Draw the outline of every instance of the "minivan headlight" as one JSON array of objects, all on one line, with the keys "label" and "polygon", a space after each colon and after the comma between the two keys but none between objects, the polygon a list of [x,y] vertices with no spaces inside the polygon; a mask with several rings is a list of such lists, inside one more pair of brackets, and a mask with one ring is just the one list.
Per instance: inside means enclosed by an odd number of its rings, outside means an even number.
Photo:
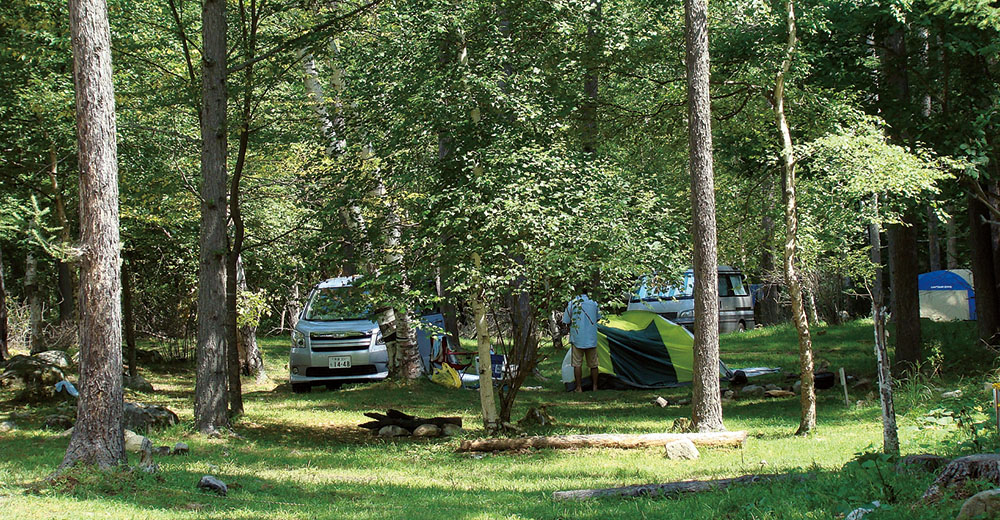
[{"label": "minivan headlight", "polygon": [[372,352],[386,351],[386,345],[385,345],[381,331],[378,331],[375,336],[373,344],[370,349],[371,353]]},{"label": "minivan headlight", "polygon": [[291,333],[292,347],[293,349],[306,347],[305,342],[305,337],[303,333],[297,330],[293,329]]},{"label": "minivan headlight", "polygon": [[694,310],[692,309],[687,309],[679,312],[677,316],[679,317],[677,318],[685,318],[694,317]]}]

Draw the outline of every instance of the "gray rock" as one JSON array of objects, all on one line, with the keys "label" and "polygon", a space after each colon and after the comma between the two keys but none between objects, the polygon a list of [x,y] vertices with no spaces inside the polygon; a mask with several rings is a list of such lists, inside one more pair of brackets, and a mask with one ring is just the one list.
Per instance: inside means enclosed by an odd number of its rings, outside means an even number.
[{"label": "gray rock", "polygon": [[448,423],[442,428],[442,432],[444,436],[453,436],[461,434],[464,431],[463,428],[455,424]]},{"label": "gray rock", "polygon": [[962,506],[956,520],[971,520],[975,518],[997,518],[1000,514],[1000,489],[993,489],[980,492],[966,500]]},{"label": "gray rock", "polygon": [[189,453],[189,447],[186,443],[182,442],[177,442],[174,446],[171,452],[171,455],[185,455]]},{"label": "gray rock", "polygon": [[127,375],[123,375],[123,386],[132,390],[145,393],[153,393],[155,388],[145,379],[140,375],[138,374],[133,378]]},{"label": "gray rock", "polygon": [[74,423],[73,419],[69,416],[58,414],[47,415],[45,419],[45,424],[48,429],[65,430],[72,427]]},{"label": "gray rock", "polygon": [[411,435],[409,431],[399,426],[394,425],[390,425],[382,428],[378,431],[378,436],[390,438],[393,437],[406,436]]},{"label": "gray rock", "polygon": [[413,432],[413,437],[436,437],[441,435],[441,428],[433,424],[424,424],[417,427]]},{"label": "gray rock", "polygon": [[801,380],[797,380],[792,386],[791,392],[792,391],[796,393],[799,393],[801,389]]},{"label": "gray rock", "polygon": [[0,423],[0,433],[4,433],[12,431],[18,429],[17,424],[10,420]]},{"label": "gray rock", "polygon": [[71,364],[70,356],[66,352],[58,350],[51,350],[33,354],[33,356],[43,361],[62,369],[66,369],[70,368]]},{"label": "gray rock", "polygon": [[177,424],[179,420],[175,413],[164,407],[156,405],[146,405],[139,403],[135,403],[126,401],[124,404],[124,428],[139,432],[146,432],[151,428],[156,429],[169,427]]},{"label": "gray rock", "polygon": [[680,399],[672,404],[675,404],[679,406],[685,406],[691,404],[691,399],[689,398],[684,398]]},{"label": "gray rock", "polygon": [[52,399],[55,395],[55,384],[65,379],[65,375],[60,368],[37,357],[33,356],[16,355],[9,359],[0,377],[0,381],[19,381],[24,388],[18,399],[30,402],[37,402]]},{"label": "gray rock", "polygon": [[962,390],[958,389],[953,391],[943,392],[941,395],[942,399],[960,398],[963,394]]},{"label": "gray rock", "polygon": [[228,488],[226,484],[218,478],[208,475],[204,475],[199,481],[196,488],[206,491],[214,492],[222,496],[226,496],[228,492]]},{"label": "gray rock", "polygon": [[689,460],[698,459],[700,455],[696,447],[690,439],[684,438],[669,443],[665,445],[664,457],[671,460]]},{"label": "gray rock", "polygon": [[159,446],[153,449],[153,454],[159,456],[167,456],[171,454],[171,448],[168,446]]},{"label": "gray rock", "polygon": [[126,452],[133,453],[141,453],[147,450],[152,451],[152,444],[149,439],[130,430],[126,429],[124,432],[124,440]]},{"label": "gray rock", "polygon": [[731,399],[729,400],[735,399],[736,395],[736,392],[728,389],[723,392],[722,397],[724,399]]},{"label": "gray rock", "polygon": [[860,520],[868,514],[878,509],[881,505],[879,501],[873,501],[870,506],[860,507],[852,511],[846,515],[844,520]]},{"label": "gray rock", "polygon": [[741,391],[741,395],[748,398],[763,397],[765,392],[765,388],[757,385],[748,385],[743,387]]},{"label": "gray rock", "polygon": [[778,385],[774,384],[768,384],[764,387],[766,391],[777,390],[781,390],[781,389]]}]

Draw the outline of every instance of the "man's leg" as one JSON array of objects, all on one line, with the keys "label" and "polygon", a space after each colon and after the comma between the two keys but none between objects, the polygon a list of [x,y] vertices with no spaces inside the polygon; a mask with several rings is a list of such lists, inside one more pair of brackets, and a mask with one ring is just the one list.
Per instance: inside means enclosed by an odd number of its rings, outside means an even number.
[{"label": "man's leg", "polygon": [[571,362],[574,371],[575,387],[575,392],[582,392],[582,368],[583,356],[581,350],[574,346],[571,346],[572,351],[571,358]]},{"label": "man's leg", "polygon": [[596,368],[591,368],[591,375],[593,383],[593,391],[598,391],[598,384],[599,368],[595,367]]},{"label": "man's leg", "polygon": [[593,390],[595,392],[598,390],[599,364],[596,348],[586,349],[586,352],[587,363],[590,368]]}]

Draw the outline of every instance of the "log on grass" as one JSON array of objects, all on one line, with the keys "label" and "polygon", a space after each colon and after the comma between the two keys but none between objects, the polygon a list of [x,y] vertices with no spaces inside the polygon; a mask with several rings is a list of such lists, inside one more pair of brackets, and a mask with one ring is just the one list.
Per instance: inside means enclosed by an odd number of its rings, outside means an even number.
[{"label": "log on grass", "polygon": [[722,489],[735,484],[745,484],[771,480],[779,478],[786,478],[790,475],[767,474],[765,475],[746,475],[734,478],[710,480],[692,480],[669,483],[637,485],[604,489],[587,489],[553,492],[553,499],[557,501],[572,500],[583,500],[613,496],[620,497],[659,497],[664,498],[686,493],[692,493]]},{"label": "log on grass", "polygon": [[432,424],[442,428],[447,424],[452,424],[462,427],[462,417],[444,417],[422,418],[403,413],[397,410],[389,409],[386,414],[371,412],[364,413],[365,416],[375,420],[358,425],[359,427],[372,430],[378,430],[386,426],[395,425],[406,429],[412,432],[416,428],[424,424]]},{"label": "log on grass", "polygon": [[528,448],[545,449],[543,448],[559,449],[592,447],[625,449],[636,448],[658,447],[682,439],[687,439],[700,447],[743,447],[747,437],[746,431],[686,433],[618,434],[571,435],[557,436],[542,436],[511,438],[495,438],[463,441],[458,449],[459,452],[486,452],[524,449]]}]

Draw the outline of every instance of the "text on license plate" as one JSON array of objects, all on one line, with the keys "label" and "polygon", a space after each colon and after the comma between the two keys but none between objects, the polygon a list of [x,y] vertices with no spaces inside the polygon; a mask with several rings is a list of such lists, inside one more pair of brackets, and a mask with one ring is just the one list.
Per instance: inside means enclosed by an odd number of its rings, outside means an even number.
[{"label": "text on license plate", "polygon": [[347,356],[333,356],[328,358],[329,364],[329,368],[333,369],[336,368],[350,368],[352,365],[351,361],[351,357]]}]

